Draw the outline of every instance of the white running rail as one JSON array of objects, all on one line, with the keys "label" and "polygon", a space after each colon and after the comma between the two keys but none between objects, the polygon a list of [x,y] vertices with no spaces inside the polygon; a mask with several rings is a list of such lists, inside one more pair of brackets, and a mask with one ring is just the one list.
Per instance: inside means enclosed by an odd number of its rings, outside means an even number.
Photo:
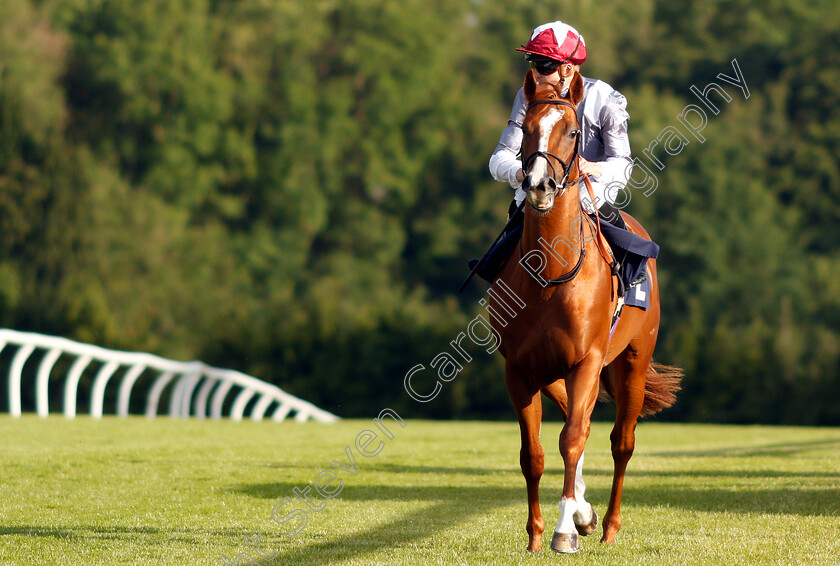
[{"label": "white running rail", "polygon": [[65,377],[63,413],[69,418],[75,418],[78,386],[85,370],[92,364],[100,365],[93,380],[90,397],[90,415],[98,420],[103,414],[106,387],[112,377],[122,369],[117,398],[117,416],[128,417],[130,399],[136,381],[147,371],[156,377],[146,392],[145,415],[150,419],[158,415],[160,398],[171,383],[168,411],[170,417],[222,418],[226,397],[234,395],[228,416],[235,421],[243,420],[248,404],[256,397],[250,412],[251,420],[262,420],[270,408],[274,407],[270,414],[273,421],[281,421],[291,414],[298,423],[311,419],[322,422],[335,422],[339,417],[285,392],[276,386],[234,370],[211,367],[199,361],[177,362],[146,353],[115,351],[62,338],[0,328],[0,354],[8,346],[17,346],[8,372],[8,393],[9,413],[14,417],[21,417],[21,384],[24,366],[36,350],[44,351],[35,378],[37,415],[47,417],[49,410],[48,386],[52,370],[61,356],[74,360]]}]

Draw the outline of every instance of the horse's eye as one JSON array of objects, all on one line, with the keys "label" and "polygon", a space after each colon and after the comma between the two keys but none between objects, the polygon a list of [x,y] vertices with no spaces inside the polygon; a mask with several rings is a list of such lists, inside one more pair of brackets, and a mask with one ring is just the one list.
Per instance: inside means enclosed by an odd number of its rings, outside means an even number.
[{"label": "horse's eye", "polygon": [[576,137],[578,134],[579,136],[580,130],[578,129],[573,129],[569,134],[570,137]]}]

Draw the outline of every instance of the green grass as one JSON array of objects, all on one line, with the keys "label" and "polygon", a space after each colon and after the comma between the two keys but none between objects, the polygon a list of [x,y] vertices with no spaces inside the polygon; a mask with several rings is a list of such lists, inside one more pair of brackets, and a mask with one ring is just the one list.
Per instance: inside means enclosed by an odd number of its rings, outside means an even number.
[{"label": "green grass", "polygon": [[[346,460],[344,449],[371,421],[347,420],[330,426],[320,424],[186,421],[106,418],[102,421],[0,417],[0,448],[3,481],[0,485],[0,564],[220,564],[220,558],[248,551],[244,537],[260,536],[267,552],[279,551],[274,560],[255,563],[292,565],[361,564],[630,564],[699,565],[791,564],[835,566],[840,560],[840,429],[641,424],[637,434],[637,449],[625,484],[624,523],[615,545],[601,545],[595,536],[584,539],[581,554],[560,557],[549,550],[533,555],[524,551],[526,509],[524,483],[518,468],[518,431],[516,423],[407,422],[374,458],[356,457],[359,473],[338,472],[345,488],[318,513],[311,512],[305,529],[293,539],[281,535],[292,523],[283,526],[271,520],[271,507],[282,497],[294,497],[293,489],[313,486],[317,474],[334,460]],[[612,474],[608,424],[595,424],[586,451],[587,496],[603,517]],[[555,447],[562,423],[544,423],[542,435],[548,458],[541,496],[547,527],[543,545],[548,549],[562,483],[562,461]]]}]

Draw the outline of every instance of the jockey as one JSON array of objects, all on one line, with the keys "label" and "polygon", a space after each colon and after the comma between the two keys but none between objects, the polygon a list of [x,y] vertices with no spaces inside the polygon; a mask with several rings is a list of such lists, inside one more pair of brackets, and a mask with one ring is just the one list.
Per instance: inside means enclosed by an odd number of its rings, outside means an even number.
[{"label": "jockey", "polygon": [[[597,207],[602,217],[621,228],[625,228],[623,220],[613,205],[629,178],[632,162],[627,126],[629,115],[626,109],[627,102],[625,97],[605,82],[581,76],[584,87],[583,97],[576,110],[581,131],[579,149],[581,173],[590,177]],[[586,59],[587,51],[583,36],[576,30],[563,22],[557,21],[542,25],[534,29],[527,44],[515,50],[524,52],[537,83],[562,84],[567,90],[574,75]],[[522,87],[516,96],[509,121],[489,161],[490,172],[496,181],[507,182],[516,190],[510,211],[511,216],[526,197],[521,187],[524,175],[519,154],[523,137],[522,126],[526,111],[527,103]],[[579,182],[579,194],[585,210],[591,214],[595,211],[585,183]],[[622,196],[621,201],[626,203],[626,197]]]}]

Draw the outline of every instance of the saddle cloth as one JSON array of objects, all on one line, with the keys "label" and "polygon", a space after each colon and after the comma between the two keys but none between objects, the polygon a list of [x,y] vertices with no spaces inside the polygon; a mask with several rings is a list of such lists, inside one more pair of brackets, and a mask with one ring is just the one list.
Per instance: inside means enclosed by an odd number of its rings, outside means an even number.
[{"label": "saddle cloth", "polygon": [[[651,284],[646,271],[647,259],[658,257],[660,248],[656,243],[641,237],[627,230],[617,227],[602,220],[600,224],[601,229],[616,258],[620,263],[619,277],[623,283],[619,289],[624,292],[625,305],[645,309],[649,308],[650,288]],[[490,251],[476,270],[476,274],[489,282],[493,282],[506,261],[521,239],[523,225],[519,224],[506,235]],[[479,260],[471,260],[468,267],[472,270]]]},{"label": "saddle cloth", "polygon": [[619,275],[622,281],[625,292],[625,304],[645,309],[649,307],[650,283],[646,270],[647,260],[651,258],[657,258],[661,248],[654,242],[643,238],[627,230],[619,228],[602,220],[600,225],[601,230],[612,249],[615,257],[621,264]]}]

